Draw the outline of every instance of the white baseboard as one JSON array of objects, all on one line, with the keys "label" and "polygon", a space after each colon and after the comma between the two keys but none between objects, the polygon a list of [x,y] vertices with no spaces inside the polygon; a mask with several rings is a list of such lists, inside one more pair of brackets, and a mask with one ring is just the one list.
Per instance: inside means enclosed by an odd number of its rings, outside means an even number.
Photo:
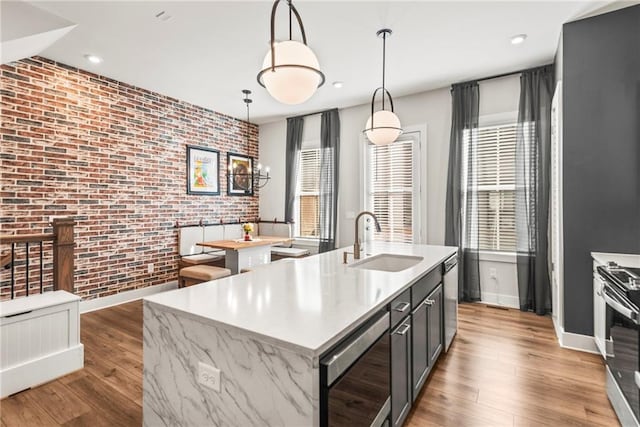
[{"label": "white baseboard", "polygon": [[552,315],[552,319],[555,333],[561,346],[562,346],[563,329],[558,322],[557,316]]},{"label": "white baseboard", "polygon": [[593,336],[565,332],[563,327],[554,324],[559,343],[562,348],[564,348],[596,354],[601,354],[597,347]]},{"label": "white baseboard", "polygon": [[481,301],[483,303],[512,308],[519,309],[519,300],[517,296],[513,296],[494,293],[484,292],[484,291],[480,293],[482,298]]},{"label": "white baseboard", "polygon": [[21,391],[50,381],[80,369],[84,368],[84,346],[81,344],[62,351],[58,353],[50,354],[4,370],[0,372],[0,399],[7,396]]},{"label": "white baseboard", "polygon": [[80,302],[80,313],[85,313],[137,300],[150,295],[175,289],[177,289],[178,285],[177,281],[173,281],[163,284],[150,286],[138,289],[127,291],[104,297]]}]

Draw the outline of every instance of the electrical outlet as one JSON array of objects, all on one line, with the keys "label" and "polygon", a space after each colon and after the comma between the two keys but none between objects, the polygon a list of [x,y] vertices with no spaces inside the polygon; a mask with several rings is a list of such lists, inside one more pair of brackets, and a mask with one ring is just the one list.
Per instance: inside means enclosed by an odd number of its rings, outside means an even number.
[{"label": "electrical outlet", "polygon": [[200,362],[198,364],[198,382],[203,385],[216,391],[216,392],[220,392],[220,370],[210,365]]},{"label": "electrical outlet", "polygon": [[149,263],[148,266],[148,273],[153,273],[154,271],[154,265],[153,263]]},{"label": "electrical outlet", "polygon": [[489,274],[490,278],[495,279],[497,278],[497,272],[495,268],[490,268],[489,270]]}]

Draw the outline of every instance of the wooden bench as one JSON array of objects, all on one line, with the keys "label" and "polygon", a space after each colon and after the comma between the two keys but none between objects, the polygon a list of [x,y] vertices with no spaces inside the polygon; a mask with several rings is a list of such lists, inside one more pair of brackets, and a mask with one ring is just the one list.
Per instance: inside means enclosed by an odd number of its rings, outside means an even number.
[{"label": "wooden bench", "polygon": [[207,265],[196,265],[192,266],[181,268],[179,272],[179,288],[187,287],[192,285],[230,276],[231,272],[229,269]]}]

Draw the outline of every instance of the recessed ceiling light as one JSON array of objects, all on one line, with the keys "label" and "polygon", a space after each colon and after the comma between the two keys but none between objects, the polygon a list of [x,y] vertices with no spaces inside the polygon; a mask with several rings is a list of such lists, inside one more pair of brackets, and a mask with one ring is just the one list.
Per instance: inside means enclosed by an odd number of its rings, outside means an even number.
[{"label": "recessed ceiling light", "polygon": [[90,62],[94,64],[98,64],[102,62],[104,60],[100,57],[95,55],[89,54],[83,56]]},{"label": "recessed ceiling light", "polygon": [[332,84],[334,88],[342,88],[343,86],[343,82],[341,81],[334,81]]},{"label": "recessed ceiling light", "polygon": [[526,34],[519,34],[512,37],[511,38],[511,42],[513,45],[517,45],[522,43],[526,40],[527,36]]}]

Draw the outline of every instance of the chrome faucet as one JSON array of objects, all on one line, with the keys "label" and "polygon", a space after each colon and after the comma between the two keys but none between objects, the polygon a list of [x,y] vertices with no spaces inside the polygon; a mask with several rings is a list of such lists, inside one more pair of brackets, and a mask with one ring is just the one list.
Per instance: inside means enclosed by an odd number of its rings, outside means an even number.
[{"label": "chrome faucet", "polygon": [[356,217],[355,222],[355,228],[354,251],[354,259],[360,259],[361,243],[359,238],[359,234],[358,223],[360,218],[364,215],[368,215],[373,218],[376,229],[378,232],[382,231],[380,225],[376,216],[374,213],[368,211],[364,211],[359,213]]}]

